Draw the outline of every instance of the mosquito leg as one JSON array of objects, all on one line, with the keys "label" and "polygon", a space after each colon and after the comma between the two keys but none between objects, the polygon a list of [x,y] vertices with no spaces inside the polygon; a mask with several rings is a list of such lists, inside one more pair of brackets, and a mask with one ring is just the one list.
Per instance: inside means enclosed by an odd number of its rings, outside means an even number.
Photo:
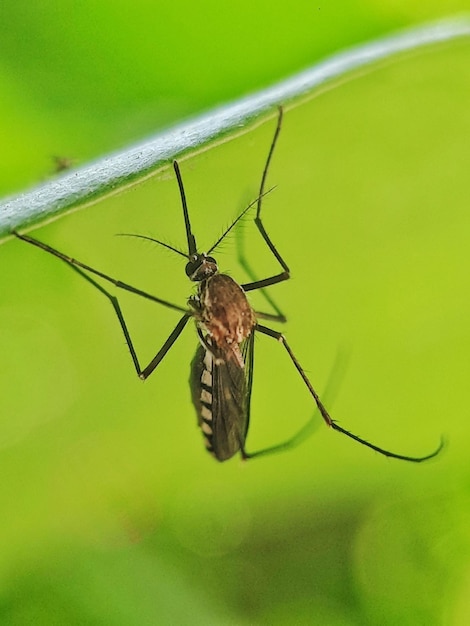
[{"label": "mosquito leg", "polygon": [[[385,456],[412,462],[421,462],[434,457],[440,452],[443,446],[442,439],[438,448],[430,454],[420,457],[414,457],[397,454],[379,447],[340,427],[330,416],[310,382],[308,378],[287,342],[283,334],[261,325],[257,324],[255,330],[271,337],[282,343],[295,367],[306,385],[310,393],[313,397],[319,411],[327,425],[359,443],[368,447]],[[259,454],[280,451],[289,447],[296,446],[306,438],[310,421],[292,438],[286,442],[260,452]],[[242,454],[249,456],[244,450]]]},{"label": "mosquito leg", "polygon": [[73,266],[74,270],[83,276],[83,278],[95,286],[103,295],[109,299],[116,313],[132,358],[137,374],[142,380],[148,378],[162,360],[168,351],[180,335],[191,315],[187,313],[182,317],[161,348],[149,364],[142,370],[124,317],[117,296],[116,298],[90,277],[85,274],[78,268]]},{"label": "mosquito leg", "polygon": [[[253,284],[257,284],[258,280],[254,272],[245,255],[244,240],[243,230],[237,232],[237,255],[239,264],[246,272]],[[283,323],[287,322],[286,317],[270,295],[264,288],[260,288],[260,291],[266,301],[272,308],[275,312],[275,315],[265,313],[257,312],[257,316],[269,320]]]},{"label": "mosquito leg", "polygon": [[283,113],[282,107],[279,107],[279,114],[276,128],[265,165],[262,176],[258,198],[256,216],[254,221],[263,239],[282,268],[282,272],[273,276],[260,280],[252,280],[252,282],[241,286],[246,291],[260,289],[290,279],[290,269],[276,248],[268,234],[262,222],[261,215],[262,204],[267,176],[272,157],[275,149],[282,125]]},{"label": "mosquito leg", "polygon": [[[286,451],[297,447],[312,435],[318,429],[319,421],[315,419],[319,409],[316,406],[314,413],[308,421],[291,437],[287,440],[275,445],[253,452],[247,452],[243,445],[241,449],[242,458],[249,459]],[[338,387],[344,375],[347,363],[346,356],[343,351],[339,351],[336,356],[326,387],[322,395],[324,399],[328,399],[329,404],[333,401],[337,394]]]},{"label": "mosquito leg", "polygon": [[144,380],[150,376],[150,375],[156,368],[178,338],[191,316],[190,314],[186,313],[180,320],[161,348],[146,368],[139,374],[140,378]]},{"label": "mosquito leg", "polygon": [[286,441],[276,445],[251,453],[246,451],[245,447],[241,446],[240,451],[243,459],[253,459],[262,456],[266,456],[280,452],[286,451],[296,447],[308,439],[314,430],[313,419],[311,419],[292,437]]},{"label": "mosquito leg", "polygon": [[[14,231],[12,233],[18,238],[43,250],[60,259],[76,270],[80,268],[89,272],[113,284],[117,287],[135,294],[177,311],[180,311],[188,314],[189,310],[152,295],[103,273],[79,261],[68,256],[40,241]],[[84,273],[80,271],[80,275],[87,277]],[[99,288],[95,281],[90,281],[96,286]]]},{"label": "mosquito leg", "polygon": [[327,425],[331,427],[334,423],[327,410],[322,403],[319,397],[299,363],[285,339],[284,335],[267,327],[257,324],[254,329],[277,340],[285,347],[293,363],[314,399],[319,411]]},{"label": "mosquito leg", "polygon": [[256,318],[262,319],[264,320],[282,323],[286,323],[287,319],[282,313],[278,315],[279,314],[273,314],[259,311],[255,311],[255,314]]},{"label": "mosquito leg", "polygon": [[[290,277],[290,272],[289,268],[274,245],[265,229],[261,219],[261,212],[263,197],[270,192],[265,192],[265,185],[270,164],[281,128],[283,112],[282,107],[279,107],[279,112],[277,124],[275,132],[263,171],[258,198],[246,208],[229,227],[208,251],[207,254],[210,254],[243,217],[252,206],[256,204],[257,208],[255,222],[257,228],[269,248],[283,269],[281,273],[259,280],[255,276],[249,264],[246,259],[243,251],[239,244],[238,256],[240,264],[246,271],[252,282],[241,285],[245,291],[260,289],[270,286],[289,279]],[[275,310],[276,315],[269,318],[278,321],[285,321],[285,317],[282,312],[270,296],[263,291],[264,296],[270,305]],[[185,202],[181,179],[177,165],[175,163],[175,170],[177,175],[184,206]]]},{"label": "mosquito leg", "polygon": [[245,291],[260,289],[288,280],[290,277],[290,269],[282,258],[269,237],[261,221],[261,218],[255,218],[255,222],[264,240],[282,267],[283,268],[283,272],[264,279],[254,281],[250,283],[244,284],[242,286]]},{"label": "mosquito leg", "polygon": [[72,269],[82,276],[88,282],[94,286],[111,302],[117,316],[132,358],[137,375],[144,380],[150,375],[161,361],[181,333],[184,327],[191,316],[189,313],[185,313],[162,347],[149,364],[142,370],[124,317],[117,297],[112,295],[102,286],[76,266],[72,265]]},{"label": "mosquito leg", "polygon": [[[171,305],[172,308],[185,311],[185,313],[162,347],[149,364],[142,370],[124,317],[117,297],[109,293],[105,288],[92,278],[85,273],[84,269],[88,270],[101,277],[109,280],[118,287],[124,284],[120,283],[93,269],[65,256],[61,253],[43,243],[28,237],[14,233],[18,237],[52,254],[65,262],[86,281],[92,285],[110,301],[113,307],[118,319],[133,361],[134,366],[138,376],[142,379],[146,379],[154,370],[161,361],[181,333],[184,327],[191,316],[191,313],[179,307]],[[147,294],[147,297],[160,303],[168,305],[168,303]],[[144,292],[132,288],[128,290],[139,295],[144,295]]]}]

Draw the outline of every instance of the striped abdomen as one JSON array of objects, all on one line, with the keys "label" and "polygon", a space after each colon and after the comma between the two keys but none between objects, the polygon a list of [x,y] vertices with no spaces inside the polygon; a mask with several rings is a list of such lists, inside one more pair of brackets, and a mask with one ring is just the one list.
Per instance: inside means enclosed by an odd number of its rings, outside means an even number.
[{"label": "striped abdomen", "polygon": [[216,347],[213,353],[201,345],[197,350],[191,365],[191,375],[190,379],[192,398],[197,413],[198,421],[204,436],[207,449],[220,461],[227,460],[244,447],[248,422],[248,411],[249,399],[246,389],[245,368],[241,367],[235,359],[220,359]]}]

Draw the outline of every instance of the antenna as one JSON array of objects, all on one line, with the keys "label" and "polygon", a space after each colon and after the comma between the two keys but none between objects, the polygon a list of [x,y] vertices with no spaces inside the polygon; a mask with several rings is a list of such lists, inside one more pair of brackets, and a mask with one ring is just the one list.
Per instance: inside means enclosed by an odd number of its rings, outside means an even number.
[{"label": "antenna", "polygon": [[175,160],[173,164],[177,179],[180,192],[181,198],[186,230],[188,246],[188,256],[190,257],[197,254],[197,250],[196,241],[194,236],[191,231],[191,227],[189,217],[185,193],[181,175],[180,172],[178,162]]},{"label": "antenna", "polygon": [[170,245],[164,242],[148,236],[138,234],[128,233],[117,233],[116,236],[122,236],[133,237],[142,239],[147,240],[160,245],[186,258],[188,258],[186,254]]},{"label": "antenna", "polygon": [[[250,209],[256,204],[260,205],[260,195],[255,200],[250,203],[242,212],[231,224],[218,239],[206,253],[209,254],[217,247],[226,236],[245,215],[248,211]],[[275,185],[267,191],[262,194],[266,195],[272,192],[275,188]]]}]

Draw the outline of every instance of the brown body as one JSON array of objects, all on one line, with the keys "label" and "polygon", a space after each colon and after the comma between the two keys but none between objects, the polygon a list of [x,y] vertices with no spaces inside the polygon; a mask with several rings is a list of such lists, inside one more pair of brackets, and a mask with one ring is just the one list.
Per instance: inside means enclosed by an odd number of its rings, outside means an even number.
[{"label": "brown body", "polygon": [[196,318],[201,328],[228,360],[235,359],[240,367],[244,368],[244,363],[240,349],[240,344],[249,337],[256,323],[255,315],[242,288],[229,276],[225,274],[215,274],[199,283],[198,304],[196,311]]},{"label": "brown body", "polygon": [[190,299],[190,303],[195,311],[196,322],[204,340],[197,350],[191,366],[191,376],[190,381],[193,401],[208,450],[220,461],[227,460],[239,451],[243,451],[249,422],[249,409],[251,385],[251,367],[245,367],[246,354],[252,355],[252,336],[249,340],[256,324],[255,315],[242,288],[228,275],[217,273],[199,282],[198,297]]}]

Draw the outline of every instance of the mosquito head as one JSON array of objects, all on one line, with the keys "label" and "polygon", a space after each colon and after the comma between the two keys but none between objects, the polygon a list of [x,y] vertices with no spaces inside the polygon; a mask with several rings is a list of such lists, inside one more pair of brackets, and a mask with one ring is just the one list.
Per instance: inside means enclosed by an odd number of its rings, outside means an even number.
[{"label": "mosquito head", "polygon": [[191,255],[185,269],[187,275],[191,280],[196,282],[201,281],[217,273],[218,271],[218,267],[214,258],[204,253],[196,253]]}]

